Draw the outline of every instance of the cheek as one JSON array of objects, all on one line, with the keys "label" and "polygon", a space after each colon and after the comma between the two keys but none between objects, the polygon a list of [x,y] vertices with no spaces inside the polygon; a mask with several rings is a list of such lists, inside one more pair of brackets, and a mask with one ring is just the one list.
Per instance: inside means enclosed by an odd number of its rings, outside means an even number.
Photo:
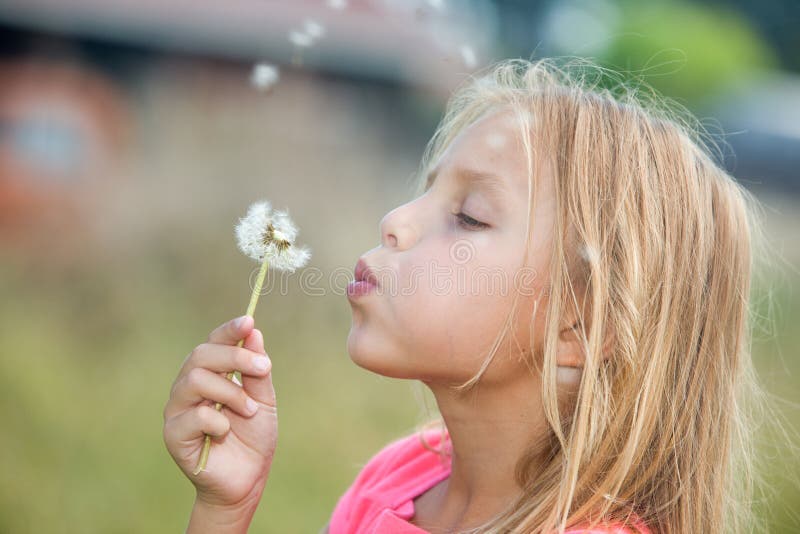
[{"label": "cheek", "polygon": [[[516,337],[516,344],[510,334],[503,340],[484,379],[494,382],[509,380],[520,373],[519,357],[509,357],[513,353],[518,355],[519,347],[529,350],[530,338],[529,330],[534,298],[526,294],[542,289],[542,282],[538,276],[519,277],[519,259],[512,253],[504,254],[503,243],[483,241],[476,237],[472,241],[473,249],[464,244],[465,239],[455,240],[451,238],[430,237],[399,258],[391,288],[384,286],[385,293],[354,312],[354,325],[348,339],[348,348],[351,356],[358,365],[386,376],[436,380],[465,381],[477,372],[504,327],[516,294],[520,292],[516,311],[510,326]],[[497,264],[501,258],[506,264]]]},{"label": "cheek", "polygon": [[[523,273],[519,277],[516,289],[519,293],[519,298],[516,311],[512,322],[517,343],[529,353],[526,357],[541,360],[546,323],[546,315],[550,300],[549,273],[545,263],[539,258],[538,264],[532,263],[535,267],[525,268]],[[536,262],[538,258],[532,258],[532,262]]]},{"label": "cheek", "polygon": [[456,368],[472,373],[476,370],[500,333],[510,309],[514,293],[512,272],[505,266],[486,267],[487,261],[481,258],[491,257],[490,253],[476,248],[460,252],[452,242],[430,243],[428,250],[419,250],[419,257],[429,258],[425,263],[414,263],[412,259],[400,266],[402,286],[412,289],[404,294],[402,290],[391,299],[397,333],[405,332],[408,353],[427,367],[435,366],[452,371]]}]

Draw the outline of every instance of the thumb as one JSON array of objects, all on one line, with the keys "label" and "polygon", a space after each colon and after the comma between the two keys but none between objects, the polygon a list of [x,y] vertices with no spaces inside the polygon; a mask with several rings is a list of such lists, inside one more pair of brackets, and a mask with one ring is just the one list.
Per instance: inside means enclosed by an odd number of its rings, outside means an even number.
[{"label": "thumb", "polygon": [[[275,407],[276,405],[276,398],[274,388],[272,382],[272,367],[265,376],[254,376],[242,374],[242,384],[246,393],[255,400],[261,403]],[[263,335],[260,330],[254,328],[244,341],[243,347],[255,352],[266,355],[269,357],[264,349]]]}]

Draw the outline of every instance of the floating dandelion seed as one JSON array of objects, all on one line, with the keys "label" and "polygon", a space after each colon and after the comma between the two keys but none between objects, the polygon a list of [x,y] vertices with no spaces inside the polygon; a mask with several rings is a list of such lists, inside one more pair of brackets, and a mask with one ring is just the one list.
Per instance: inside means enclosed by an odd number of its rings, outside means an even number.
[{"label": "floating dandelion seed", "polygon": [[318,39],[325,35],[325,29],[323,25],[313,19],[306,19],[304,22],[304,32],[313,39]]},{"label": "floating dandelion seed", "polygon": [[252,85],[256,88],[262,91],[266,91],[273,87],[278,81],[280,76],[278,68],[268,63],[256,63],[252,70],[250,80]]},{"label": "floating dandelion seed", "polygon": [[[276,269],[292,272],[306,264],[311,254],[307,247],[297,247],[294,242],[298,232],[297,228],[291,220],[287,211],[273,211],[269,202],[265,200],[250,205],[246,216],[241,218],[235,229],[238,247],[247,256],[262,264],[252,291],[246,315],[253,316],[267,270],[270,265]],[[202,450],[193,474],[198,475],[206,466],[211,442],[210,435],[206,434]],[[234,370],[227,374],[227,378],[241,385]],[[214,405],[217,411],[221,410],[222,404],[218,402]],[[239,340],[237,346],[242,347],[244,340]]]},{"label": "floating dandelion seed", "polygon": [[462,45],[460,48],[460,53],[463,61],[466,67],[471,69],[477,67],[477,58],[474,50],[471,46],[467,45]]},{"label": "floating dandelion seed", "polygon": [[581,244],[578,249],[579,255],[586,261],[590,263],[595,263],[599,261],[599,253],[595,248],[590,246],[586,244]]},{"label": "floating dandelion seed", "polygon": [[485,140],[488,146],[494,149],[499,149],[504,147],[506,143],[506,139],[504,135],[493,132],[486,136]]},{"label": "floating dandelion seed", "polygon": [[288,37],[291,43],[296,46],[302,48],[310,47],[314,41],[314,37],[305,32],[296,30],[291,30]]},{"label": "floating dandelion seed", "polygon": [[344,10],[347,6],[348,3],[347,0],[327,0],[327,5],[331,8],[337,10]]},{"label": "floating dandelion seed", "polygon": [[[289,33],[289,40],[294,45],[295,49],[292,59],[292,64],[300,66],[303,62],[303,49],[307,48],[313,45],[316,37],[307,31],[291,30]],[[324,32],[322,26],[318,24],[314,25],[313,21],[311,21],[312,32]]]}]

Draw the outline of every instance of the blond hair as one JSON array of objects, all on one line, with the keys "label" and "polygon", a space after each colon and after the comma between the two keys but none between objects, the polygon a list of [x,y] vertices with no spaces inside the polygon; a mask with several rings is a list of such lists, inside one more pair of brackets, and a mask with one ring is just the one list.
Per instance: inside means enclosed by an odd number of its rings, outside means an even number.
[{"label": "blond hair", "polygon": [[[634,517],[642,519],[653,532],[750,532],[755,526],[750,500],[754,487],[752,424],[760,393],[750,355],[750,298],[754,251],[760,244],[760,209],[756,199],[715,162],[714,146],[691,115],[642,84],[622,81],[622,76],[574,57],[565,61],[512,59],[499,62],[461,86],[449,100],[444,116],[421,160],[418,193],[425,190],[424,177],[459,133],[491,111],[510,107],[518,116],[520,138],[528,154],[529,192],[545,164],[554,172],[556,208],[543,351],[527,351],[530,367],[542,373],[542,403],[551,430],[543,454],[539,443],[516,464],[522,496],[503,513],[471,532],[562,532],[568,526],[611,520],[635,527]],[[555,355],[559,321],[569,304],[586,312],[583,327],[586,360],[580,385],[568,411],[558,403]],[[455,389],[466,392],[476,385],[496,354],[498,340],[476,375]],[[603,361],[600,350],[609,335],[614,339],[612,357]],[[578,305],[574,287],[585,287],[586,308]],[[444,420],[438,419],[421,426],[439,425],[445,437]],[[498,341],[508,333],[511,315]]]}]

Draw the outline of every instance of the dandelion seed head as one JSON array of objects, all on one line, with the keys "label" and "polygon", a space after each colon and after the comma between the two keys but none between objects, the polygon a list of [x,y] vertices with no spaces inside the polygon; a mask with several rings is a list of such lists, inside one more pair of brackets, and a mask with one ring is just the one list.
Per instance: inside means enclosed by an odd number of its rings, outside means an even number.
[{"label": "dandelion seed head", "polygon": [[275,249],[275,254],[269,259],[271,268],[292,272],[295,270],[304,266],[310,258],[311,254],[307,247],[301,247],[291,246],[284,250],[279,250]]},{"label": "dandelion seed head", "polygon": [[283,239],[292,243],[295,241],[298,231],[290,217],[288,211],[276,211],[273,216],[273,224],[275,228],[275,233]]},{"label": "dandelion seed head", "polygon": [[297,247],[293,244],[298,232],[297,228],[291,220],[287,211],[273,211],[269,202],[265,200],[251,204],[245,217],[241,218],[235,229],[238,246],[244,254],[260,263],[267,259],[270,267],[280,270],[293,271],[305,265],[310,258],[310,250],[306,247]]},{"label": "dandelion seed head", "polygon": [[302,31],[294,30],[289,32],[289,39],[292,44],[298,47],[302,48],[309,47],[313,44],[314,38],[310,35]]},{"label": "dandelion seed head", "polygon": [[270,64],[261,62],[254,65],[251,74],[250,80],[252,85],[259,90],[265,91],[269,89],[277,83],[280,77],[278,68]]}]

